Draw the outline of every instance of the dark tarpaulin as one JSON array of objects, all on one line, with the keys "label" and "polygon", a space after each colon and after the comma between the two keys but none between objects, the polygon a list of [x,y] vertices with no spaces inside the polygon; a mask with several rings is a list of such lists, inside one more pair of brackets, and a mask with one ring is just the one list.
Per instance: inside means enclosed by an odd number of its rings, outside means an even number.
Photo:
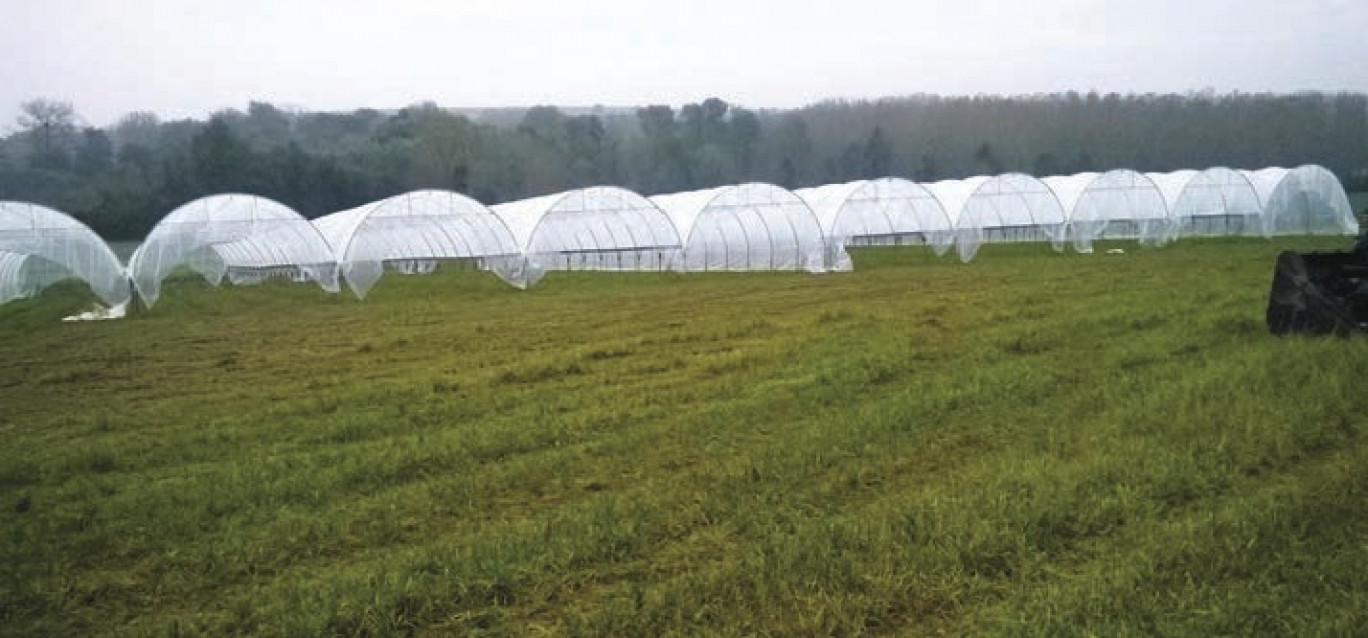
[{"label": "dark tarpaulin", "polygon": [[1368,247],[1357,245],[1353,251],[1334,253],[1300,253],[1285,250],[1277,258],[1266,314],[1267,325],[1273,334],[1347,335],[1368,330]]}]

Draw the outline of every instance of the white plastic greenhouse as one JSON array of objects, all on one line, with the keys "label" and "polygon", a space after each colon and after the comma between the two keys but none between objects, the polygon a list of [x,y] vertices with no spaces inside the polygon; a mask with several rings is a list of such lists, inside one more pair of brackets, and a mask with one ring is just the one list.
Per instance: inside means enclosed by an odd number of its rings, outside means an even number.
[{"label": "white plastic greenhouse", "polygon": [[1269,236],[1270,232],[1257,194],[1251,181],[1241,172],[1221,166],[1200,171],[1181,171],[1165,174],[1147,174],[1161,189],[1172,217],[1175,236],[1223,236],[1228,235]]},{"label": "white plastic greenhouse", "polygon": [[124,267],[105,242],[85,225],[64,213],[39,205],[14,202],[0,202],[0,303],[35,295],[48,286],[63,279],[75,277],[86,282],[97,297],[111,308],[122,308],[132,296]]},{"label": "white plastic greenhouse", "polygon": [[1016,172],[990,177],[979,176],[961,180],[941,181],[926,186],[956,218],[955,241],[960,258],[966,262],[972,259],[981,245],[986,242],[1049,241],[1057,251],[1063,248],[1066,222],[1059,200],[1045,183],[1033,177]]},{"label": "white plastic greenhouse", "polygon": [[1047,177],[1043,180],[1057,196],[1068,220],[1068,237],[1078,252],[1091,253],[1093,242],[1099,239],[1134,239],[1144,244],[1161,245],[1172,237],[1173,221],[1161,189],[1150,177],[1130,170],[1120,169],[1101,174],[1085,173],[1068,176]]},{"label": "white plastic greenhouse", "polygon": [[1243,172],[1253,185],[1263,208],[1263,213],[1270,232],[1277,235],[1298,234],[1329,235],[1359,233],[1359,225],[1342,186],[1333,173],[1318,165],[1304,165],[1293,169],[1273,168]]},{"label": "white plastic greenhouse", "polygon": [[123,268],[108,244],[83,224],[57,211],[32,204],[0,202],[0,302],[33,295],[57,280],[73,276],[84,280],[112,312],[94,311],[68,319],[119,316],[135,290],[149,308],[157,302],[165,277],[185,266],[211,283],[251,284],[275,275],[313,283],[337,293],[342,275],[358,298],[364,298],[387,270],[425,274],[445,260],[466,260],[521,289],[538,282],[547,270],[657,271],[716,271],[850,270],[849,245],[929,245],[939,256],[955,243],[960,260],[970,262],[984,243],[1049,241],[1056,251],[1070,241],[1078,252],[1089,253],[1098,239],[1130,239],[1157,246],[1184,236],[1306,234],[1357,234],[1360,226],[1337,176],[1321,166],[1306,165],[1291,169],[1233,170],[1225,167],[1144,174],[1127,169],[1042,178],[1013,173],[923,184],[894,177],[826,185],[792,191],[762,182],[646,197],[621,187],[598,186],[491,206],[451,191],[421,189],[308,221],[283,204],[247,194],[214,195],[185,204],[161,219]]},{"label": "white plastic greenhouse", "polygon": [[316,281],[328,292],[339,291],[336,261],[328,244],[314,226],[290,208],[265,198],[240,194],[207,196],[179,207],[161,220],[130,259],[129,273],[140,296],[150,308],[159,299],[161,282],[178,267],[184,265],[199,273],[212,285],[219,285],[226,276],[231,283],[254,283],[267,276],[288,276],[295,279]]},{"label": "white plastic greenhouse", "polygon": [[733,271],[802,270],[816,273],[825,271],[826,249],[821,226],[816,215],[803,199],[784,188],[764,183],[749,183],[702,190],[654,196],[650,200],[667,213],[685,239],[681,269],[688,271],[728,270]]},{"label": "white plastic greenhouse", "polygon": [[848,271],[852,266],[844,247],[855,245],[895,244],[907,243],[929,245],[939,255],[945,254],[954,239],[954,222],[931,192],[917,183],[902,178],[882,178],[794,190],[816,213],[828,246],[827,267],[832,270]]},{"label": "white plastic greenhouse", "polygon": [[528,284],[535,283],[546,270],[607,270],[630,271],[665,270],[674,267],[681,245],[679,232],[669,218],[648,199],[630,190],[608,186],[598,186],[496,205],[490,208],[510,229],[516,245],[526,254]]},{"label": "white plastic greenhouse", "polygon": [[382,275],[386,266],[405,273],[430,272],[440,260],[472,259],[514,286],[526,286],[521,250],[505,223],[484,205],[459,193],[437,190],[423,190],[404,194],[318,218],[312,222],[332,248],[342,274],[357,298],[363,298]]}]

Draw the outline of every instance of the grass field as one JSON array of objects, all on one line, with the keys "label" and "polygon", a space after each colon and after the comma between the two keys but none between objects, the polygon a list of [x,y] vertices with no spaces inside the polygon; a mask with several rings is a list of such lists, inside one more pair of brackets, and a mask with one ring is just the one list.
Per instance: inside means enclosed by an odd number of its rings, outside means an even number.
[{"label": "grass field", "polygon": [[385,278],[364,302],[286,283],[214,291],[193,280],[172,281],[155,309],[113,323],[59,324],[85,303],[75,285],[0,307],[0,633],[11,635],[741,635],[927,634],[1040,635],[1350,635],[1368,625],[1368,341],[1269,337],[1261,318],[1277,247],[1343,247],[1346,239],[1187,241],[1159,251],[1126,246],[1127,254],[1057,255],[1037,246],[987,246],[971,265],[912,249],[864,250],[849,274],[552,274],[536,289],[519,292],[480,272]]}]

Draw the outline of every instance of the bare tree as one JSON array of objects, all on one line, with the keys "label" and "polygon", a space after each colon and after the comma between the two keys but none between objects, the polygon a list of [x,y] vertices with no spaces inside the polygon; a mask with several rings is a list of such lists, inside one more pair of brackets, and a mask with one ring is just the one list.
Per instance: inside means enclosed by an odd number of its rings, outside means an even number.
[{"label": "bare tree", "polygon": [[72,103],[40,98],[21,103],[21,113],[18,118],[18,124],[26,130],[36,132],[40,140],[42,154],[46,155],[52,152],[54,139],[60,140],[71,136],[76,131],[76,116]]}]

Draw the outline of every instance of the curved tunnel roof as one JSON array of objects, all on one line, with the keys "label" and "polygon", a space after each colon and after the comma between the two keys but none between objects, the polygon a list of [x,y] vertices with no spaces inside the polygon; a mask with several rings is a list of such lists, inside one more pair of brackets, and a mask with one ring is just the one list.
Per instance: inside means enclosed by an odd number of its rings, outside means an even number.
[{"label": "curved tunnel roof", "polygon": [[1035,177],[1018,173],[1009,173],[986,178],[972,178],[961,184],[952,184],[950,193],[957,198],[962,197],[965,190],[971,188],[961,207],[956,223],[956,246],[962,261],[970,261],[982,243],[988,239],[990,232],[1012,229],[1042,233],[1058,249],[1062,249],[1066,220],[1059,199],[1045,183]]},{"label": "curved tunnel roof", "polygon": [[[513,285],[519,285],[516,266],[511,269],[500,266],[513,266],[521,252],[504,221],[478,201],[456,192],[440,190],[421,190],[403,194],[318,218],[312,222],[333,249],[341,271],[349,286],[358,297],[364,297],[382,275],[385,262],[393,260],[427,260],[479,258],[488,260],[495,273]],[[509,263],[491,263],[501,259]]]},{"label": "curved tunnel roof", "polygon": [[69,277],[75,277],[85,281],[102,301],[112,307],[127,303],[132,295],[124,267],[105,241],[81,222],[57,210],[34,204],[18,202],[0,202],[0,303],[35,294],[56,281]]},{"label": "curved tunnel roof", "polygon": [[907,179],[889,177],[871,180],[862,180],[794,191],[809,204],[816,214],[828,241],[845,243],[854,237],[919,233],[939,252],[943,252],[953,240],[953,220],[933,193],[923,186]]},{"label": "curved tunnel roof", "polygon": [[826,244],[818,217],[803,199],[787,189],[767,183],[746,183],[715,188],[655,196],[650,199],[669,215],[685,239],[682,269],[688,270],[804,270],[820,273],[826,269]]},{"label": "curved tunnel roof", "polygon": [[264,269],[278,267],[297,267],[308,272],[326,291],[338,291],[336,259],[329,244],[314,226],[292,209],[263,197],[240,194],[220,194],[194,200],[172,211],[157,224],[130,260],[129,271],[135,287],[150,308],[159,298],[161,281],[180,265],[189,265],[217,285],[228,268]]}]

